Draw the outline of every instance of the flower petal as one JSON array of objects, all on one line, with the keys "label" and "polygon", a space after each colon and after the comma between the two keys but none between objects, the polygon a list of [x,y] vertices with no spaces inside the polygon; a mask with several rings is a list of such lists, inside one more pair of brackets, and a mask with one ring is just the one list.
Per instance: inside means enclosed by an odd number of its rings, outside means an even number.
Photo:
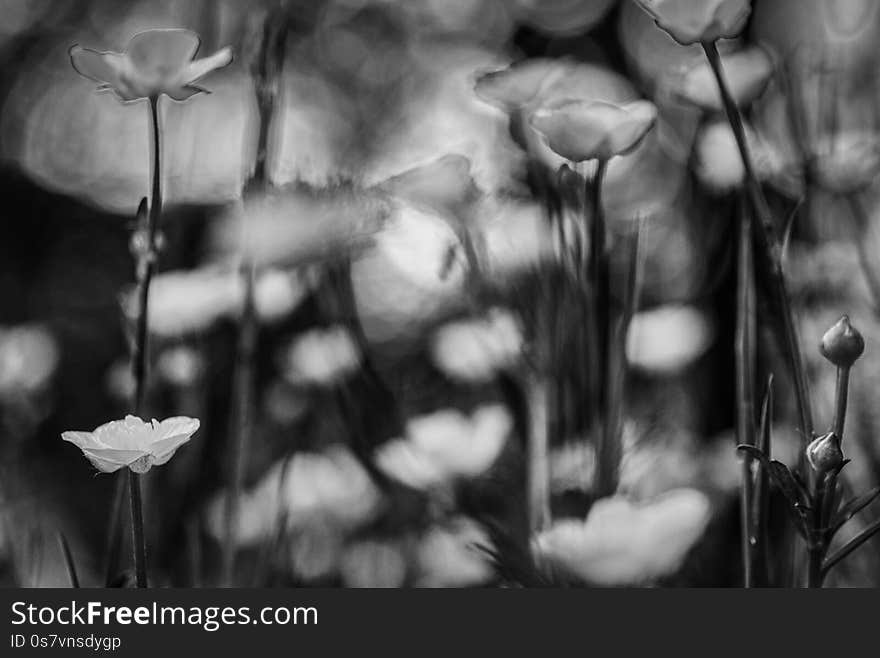
[{"label": "flower petal", "polygon": [[213,71],[224,67],[230,64],[233,60],[233,56],[232,51],[228,46],[209,56],[191,61],[183,69],[181,75],[181,81],[183,84],[190,85]]},{"label": "flower petal", "polygon": [[101,52],[85,48],[75,44],[69,50],[69,54],[73,68],[81,75],[102,84],[102,88],[110,87],[115,89],[122,86],[121,77],[125,69],[124,57],[121,53],[109,52]]},{"label": "flower petal", "polygon": [[149,77],[162,76],[175,76],[186,67],[199,48],[200,38],[196,33],[186,29],[156,29],[142,32],[134,35],[129,42],[125,52],[137,74]]}]

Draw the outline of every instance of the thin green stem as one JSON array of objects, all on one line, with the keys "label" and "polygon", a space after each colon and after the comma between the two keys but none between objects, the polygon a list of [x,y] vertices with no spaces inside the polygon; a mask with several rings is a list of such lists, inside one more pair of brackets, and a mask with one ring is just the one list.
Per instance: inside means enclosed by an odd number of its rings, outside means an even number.
[{"label": "thin green stem", "polygon": [[703,42],[702,45],[719,87],[725,111],[739,150],[745,171],[745,189],[759,224],[761,241],[769,268],[771,285],[782,324],[782,342],[794,384],[800,429],[806,443],[812,435],[812,416],[807,383],[794,320],[793,310],[782,268],[781,246],[776,234],[776,230],[769,207],[755,172],[744,128],[742,116],[732,96],[724,74],[721,58],[714,42]]}]

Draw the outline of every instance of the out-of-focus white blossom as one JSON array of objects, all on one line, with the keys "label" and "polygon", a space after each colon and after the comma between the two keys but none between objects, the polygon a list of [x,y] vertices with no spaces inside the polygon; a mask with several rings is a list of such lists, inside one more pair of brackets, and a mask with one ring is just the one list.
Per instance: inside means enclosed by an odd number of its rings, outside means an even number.
[{"label": "out-of-focus white blossom", "polygon": [[[369,521],[379,511],[381,504],[380,492],[361,465],[346,448],[335,446],[320,453],[300,452],[288,460],[283,459],[273,465],[258,483],[241,497],[238,524],[233,533],[235,543],[244,546],[251,546],[272,535],[280,521],[287,532],[308,531],[313,525],[327,524],[342,530],[353,529]],[[216,539],[223,537],[224,517],[226,502],[225,492],[221,492],[210,503],[206,511],[207,529]]]},{"label": "out-of-focus white blossom", "polygon": [[403,585],[407,572],[407,563],[399,547],[394,542],[367,540],[354,543],[347,548],[340,559],[340,573],[345,586],[356,588],[395,588]]},{"label": "out-of-focus white blossom", "polygon": [[521,355],[523,344],[522,330],[517,320],[509,311],[498,308],[491,308],[484,317],[449,323],[438,329],[433,338],[431,350],[434,361],[441,370],[452,378],[467,381],[487,381],[497,372],[514,366]]},{"label": "out-of-focus white blossom", "polygon": [[587,101],[567,100],[557,104],[540,108],[532,114],[531,125],[540,132],[554,151],[569,161],[578,162],[595,159],[606,160],[618,155],[624,155],[633,150],[653,126],[657,118],[657,108],[648,101],[635,101],[621,105],[600,101]]},{"label": "out-of-focus white blossom", "polygon": [[[765,89],[773,73],[773,62],[767,51],[758,46],[752,46],[726,54],[722,54],[722,60],[726,82],[734,102],[741,106],[747,105],[760,96]],[[702,58],[684,73],[680,85],[676,91],[686,100],[707,110],[721,112],[724,108],[716,79],[707,60]]]},{"label": "out-of-focus white blossom", "polygon": [[338,325],[327,328],[311,330],[295,338],[288,348],[282,352],[280,359],[281,372],[286,380],[294,384],[312,384],[325,386],[340,381],[360,367],[361,361],[361,354],[353,336],[347,328]]},{"label": "out-of-focus white blossom", "polygon": [[191,347],[183,345],[179,345],[163,350],[157,361],[157,371],[168,383],[181,388],[191,386],[201,375],[205,367],[204,359],[200,353]]},{"label": "out-of-focus white blossom", "polygon": [[631,322],[627,337],[626,352],[628,361],[633,367],[657,374],[673,374],[685,368],[705,353],[711,345],[714,338],[714,330],[710,321],[706,314],[693,307],[669,305],[636,313]]},{"label": "out-of-focus white blossom", "polygon": [[431,211],[400,203],[384,229],[375,236],[375,244],[352,264],[352,280],[357,308],[365,334],[370,341],[382,342],[402,338],[414,333],[441,312],[460,303],[465,275],[464,261],[457,253],[459,240],[446,219]]},{"label": "out-of-focus white blossom", "polygon": [[615,4],[617,0],[591,0],[587,2],[576,0],[514,0],[522,19],[542,32],[558,37],[582,35],[600,22]]},{"label": "out-of-focus white blossom", "polygon": [[683,46],[701,42],[713,42],[718,39],[735,37],[743,29],[751,11],[751,0],[636,0],[637,4],[649,14],[663,30]]},{"label": "out-of-focus white blossom", "polygon": [[300,578],[309,581],[331,576],[337,571],[343,548],[344,537],[338,526],[317,521],[305,524],[289,537],[289,553],[291,570]]},{"label": "out-of-focus white blossom", "polygon": [[14,396],[38,392],[47,386],[59,360],[59,355],[55,340],[46,328],[36,325],[20,325],[14,326],[0,327],[0,397]]},{"label": "out-of-focus white blossom", "polygon": [[491,542],[483,529],[473,521],[465,517],[457,517],[443,527],[435,525],[423,535],[416,550],[417,574],[416,586],[433,588],[478,586],[485,583],[492,578],[494,571],[489,557],[484,549],[492,549]]},{"label": "out-of-focus white blossom", "polygon": [[379,448],[376,454],[376,465],[389,476],[414,488],[426,489],[443,485],[456,478],[466,478],[478,476],[489,468],[499,455],[512,428],[512,418],[502,405],[487,405],[479,408],[469,417],[456,410],[445,410],[411,419],[406,423],[406,438],[393,439]]},{"label": "out-of-focus white blossom", "polygon": [[635,504],[620,496],[602,499],[594,503],[585,521],[575,520],[560,521],[536,538],[535,545],[541,560],[595,585],[608,586],[643,584],[674,573],[681,567],[688,552],[703,534],[710,518],[710,504],[707,496],[698,490],[685,488],[670,491],[649,502]]},{"label": "out-of-focus white blossom", "polygon": [[584,441],[577,441],[552,449],[549,455],[549,468],[550,488],[552,493],[562,493],[567,491],[576,490],[588,492],[592,489],[595,471],[595,449],[593,445]]},{"label": "out-of-focus white blossom", "polygon": [[880,135],[872,131],[847,130],[833,135],[823,135],[814,148],[813,158],[817,182],[825,189],[836,194],[849,194],[869,187],[877,178],[880,168]]}]

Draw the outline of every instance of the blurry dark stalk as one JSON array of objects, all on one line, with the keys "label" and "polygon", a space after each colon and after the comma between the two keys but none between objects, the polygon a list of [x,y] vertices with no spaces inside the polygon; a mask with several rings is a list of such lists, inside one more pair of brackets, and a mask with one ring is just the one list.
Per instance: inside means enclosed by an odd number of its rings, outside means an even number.
[{"label": "blurry dark stalk", "polygon": [[[741,203],[737,269],[735,347],[736,435],[738,444],[755,445],[754,426],[754,399],[755,335],[754,280],[751,213]],[[740,488],[743,573],[744,587],[749,588],[755,586],[755,554],[758,544],[752,510],[753,483],[752,478],[752,459],[746,451],[741,460],[741,484]]]},{"label": "blurry dark stalk", "polygon": [[66,567],[70,584],[72,588],[79,588],[80,584],[72,554],[67,540],[63,532],[59,532],[58,537],[59,545]]},{"label": "blurry dark stalk", "polygon": [[794,386],[801,433],[804,438],[804,446],[811,440],[813,427],[808,387],[794,321],[794,313],[783,272],[781,248],[772,216],[754,169],[740,111],[731,95],[724,73],[722,63],[715,42],[703,42],[703,48],[718,84],[725,111],[739,150],[745,171],[745,188],[760,228],[759,235],[769,269],[770,285],[774,296],[777,313],[782,324],[782,342]]},{"label": "blurry dark stalk", "polygon": [[[231,449],[229,453],[228,480],[221,565],[221,585],[230,587],[234,581],[235,543],[234,538],[240,512],[240,502],[252,429],[254,398],[254,366],[257,343],[258,325],[254,303],[255,267],[246,254],[242,260],[239,272],[244,290],[242,310],[239,318],[232,390],[233,399],[230,423]],[[286,10],[281,2],[265,13],[254,55],[250,64],[257,100],[259,129],[254,170],[244,189],[244,197],[264,191],[268,185],[267,163],[271,126],[276,104],[279,97],[287,31]],[[247,226],[243,231],[247,241]]]},{"label": "blurry dark stalk", "polygon": [[609,390],[614,376],[612,369],[618,366],[611,357],[609,339],[611,317],[609,288],[610,284],[606,226],[602,195],[602,189],[609,161],[600,159],[585,197],[591,201],[590,234],[590,248],[588,282],[591,310],[590,314],[589,359],[588,369],[592,369],[598,376],[593,378],[593,389],[590,394],[592,423],[596,431],[596,474],[594,492],[600,498],[610,495],[616,490],[621,452],[614,421],[610,415],[610,406],[615,402]]},{"label": "blurry dark stalk", "polygon": [[[770,485],[769,474],[763,463],[759,460],[756,464],[757,469],[754,480],[754,486],[752,491],[751,528],[750,540],[753,581],[756,586],[766,586],[770,583],[769,560],[769,530],[768,526]],[[772,454],[773,392],[773,374],[768,376],[761,408],[757,448],[768,457]]]}]

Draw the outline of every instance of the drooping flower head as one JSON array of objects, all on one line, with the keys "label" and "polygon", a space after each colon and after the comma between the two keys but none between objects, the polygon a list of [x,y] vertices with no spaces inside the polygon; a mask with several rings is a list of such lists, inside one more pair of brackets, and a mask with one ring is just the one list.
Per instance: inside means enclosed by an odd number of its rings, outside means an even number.
[{"label": "drooping flower head", "polygon": [[655,21],[657,25],[683,46],[701,42],[712,42],[720,38],[733,38],[742,30],[751,11],[751,0],[636,0],[639,6],[647,12]]},{"label": "drooping flower head", "polygon": [[657,108],[650,101],[635,101],[630,103],[618,104],[601,101],[575,101],[566,101],[537,110],[532,116],[531,123],[545,138],[548,144],[556,153],[573,162],[580,162],[593,159],[607,160],[617,155],[623,155],[633,150],[653,126],[657,118]]},{"label": "drooping flower head", "polygon": [[159,466],[169,461],[179,447],[188,441],[200,426],[200,420],[183,416],[168,418],[160,422],[154,419],[149,424],[134,415],[127,415],[125,419],[108,422],[91,432],[67,431],[62,433],[62,438],[76,445],[98,470],[108,474],[127,466],[135,473],[145,473],[153,466]]},{"label": "drooping flower head", "polygon": [[211,72],[229,64],[233,58],[231,49],[226,47],[207,57],[193,59],[200,45],[200,37],[188,29],[154,29],[134,34],[124,52],[102,52],[84,48],[77,44],[71,47],[69,52],[73,68],[83,76],[100,83],[99,91],[111,90],[123,103],[148,98],[157,98],[163,93],[175,100],[183,101],[200,92],[208,91],[193,84]]}]

